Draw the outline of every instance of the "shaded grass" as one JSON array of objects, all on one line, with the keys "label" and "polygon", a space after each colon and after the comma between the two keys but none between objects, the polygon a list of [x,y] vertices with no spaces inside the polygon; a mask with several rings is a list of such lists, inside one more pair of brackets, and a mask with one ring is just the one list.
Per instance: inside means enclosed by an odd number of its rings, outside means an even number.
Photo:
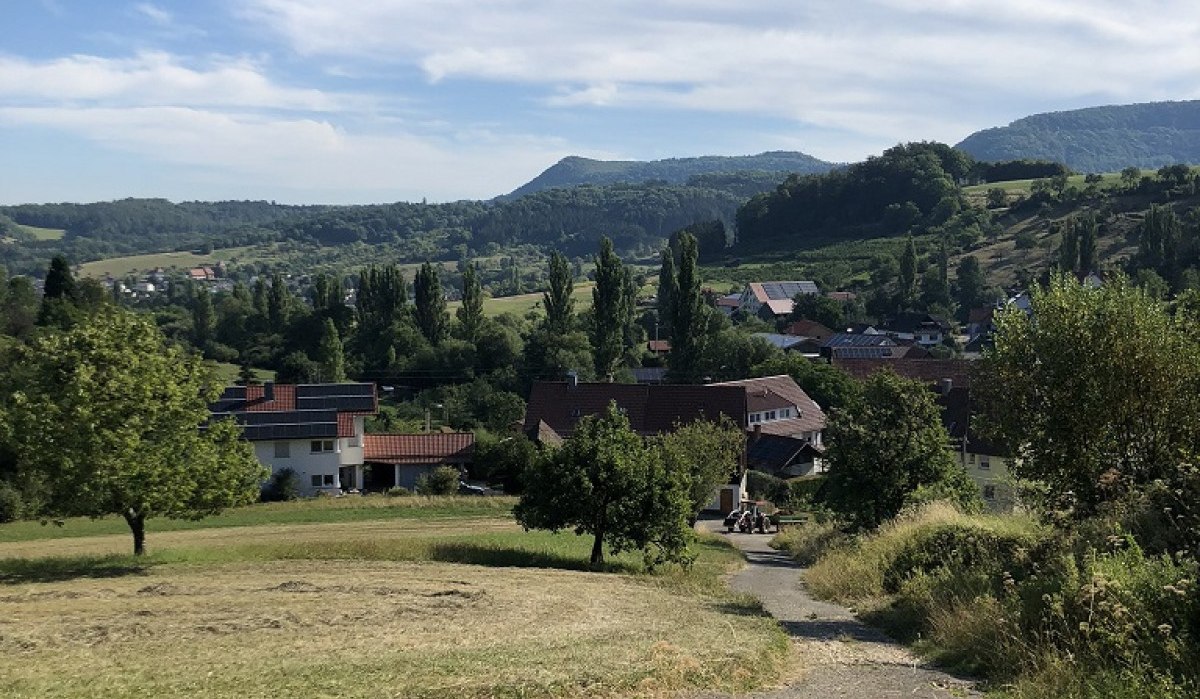
[{"label": "shaded grass", "polygon": [[[506,497],[422,497],[388,498],[381,496],[347,496],[339,498],[319,498],[277,503],[261,503],[229,510],[217,515],[198,520],[150,519],[147,525],[148,536],[152,537],[155,532],[185,531],[202,529],[283,524],[312,524],[412,518],[446,519],[457,518],[508,518],[516,499]],[[110,516],[97,519],[71,518],[63,520],[63,526],[47,526],[35,520],[0,524],[0,543],[49,539],[130,534],[123,518]]]}]

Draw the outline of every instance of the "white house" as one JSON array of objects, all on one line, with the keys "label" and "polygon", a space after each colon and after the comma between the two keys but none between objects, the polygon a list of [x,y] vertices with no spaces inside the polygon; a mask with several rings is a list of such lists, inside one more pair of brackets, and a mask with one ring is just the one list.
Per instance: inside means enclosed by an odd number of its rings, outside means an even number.
[{"label": "white house", "polygon": [[335,494],[345,490],[362,488],[364,483],[364,424],[366,416],[378,413],[375,384],[363,383],[280,385],[269,382],[262,385],[234,386],[226,389],[219,400],[209,407],[215,418],[233,416],[243,427],[243,437],[253,444],[256,456],[274,474],[288,467],[298,475],[301,495],[313,495],[323,492]]},{"label": "white house", "polygon": [[794,304],[794,299],[798,294],[818,295],[820,291],[814,281],[774,281],[772,282],[757,282],[748,284],[747,288],[742,292],[737,310],[747,316],[758,316],[765,305],[767,312],[763,314],[775,317],[791,315]]}]

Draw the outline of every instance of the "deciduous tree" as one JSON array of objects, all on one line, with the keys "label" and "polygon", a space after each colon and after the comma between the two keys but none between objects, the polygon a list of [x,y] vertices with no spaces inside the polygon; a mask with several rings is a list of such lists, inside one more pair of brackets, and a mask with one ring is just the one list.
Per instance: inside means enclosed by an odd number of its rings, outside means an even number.
[{"label": "deciduous tree", "polygon": [[208,404],[222,389],[199,359],[168,343],[151,321],[109,308],[66,332],[43,336],[24,352],[22,377],[12,397],[12,433],[22,471],[44,484],[47,512],[65,515],[101,516],[115,513],[125,518],[133,536],[135,555],[145,552],[145,520],[155,516],[195,519],[255,500],[267,472],[256,460],[250,444],[241,439],[241,428],[229,421],[209,421]]},{"label": "deciduous tree", "polygon": [[456,313],[464,339],[473,343],[478,339],[479,332],[483,322],[483,294],[482,289],[475,266],[472,262],[471,264],[467,264],[462,274],[462,302]]},{"label": "deciduous tree", "polygon": [[415,317],[418,327],[431,345],[439,345],[447,336],[447,316],[446,303],[437,269],[431,263],[425,262],[419,270],[414,281]]}]

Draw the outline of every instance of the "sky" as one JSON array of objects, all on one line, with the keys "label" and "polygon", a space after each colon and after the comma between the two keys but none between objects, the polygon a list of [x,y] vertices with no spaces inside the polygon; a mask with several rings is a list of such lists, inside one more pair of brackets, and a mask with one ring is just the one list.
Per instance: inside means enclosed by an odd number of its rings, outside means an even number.
[{"label": "sky", "polygon": [[798,150],[834,162],[854,162],[901,142],[930,139],[954,144],[971,133],[1036,113],[1108,104],[1200,98],[1200,9],[1190,0],[653,0],[0,0],[0,203],[94,201],[143,196],[187,200],[253,199],[295,203],[356,203],[482,199],[509,192],[566,155],[637,160]]}]

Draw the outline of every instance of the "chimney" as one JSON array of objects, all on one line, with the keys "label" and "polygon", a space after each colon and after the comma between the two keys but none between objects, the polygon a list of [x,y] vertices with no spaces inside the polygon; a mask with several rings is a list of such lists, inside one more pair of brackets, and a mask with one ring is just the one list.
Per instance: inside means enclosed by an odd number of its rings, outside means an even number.
[{"label": "chimney", "polygon": [[266,381],[263,385],[263,395],[264,401],[269,402],[274,401],[274,381]]},{"label": "chimney", "polygon": [[567,372],[567,384],[569,389],[577,389],[579,382],[578,373],[573,370]]},{"label": "chimney", "polygon": [[943,395],[948,395],[951,391],[953,387],[953,378],[942,378],[940,384],[940,393]]}]

